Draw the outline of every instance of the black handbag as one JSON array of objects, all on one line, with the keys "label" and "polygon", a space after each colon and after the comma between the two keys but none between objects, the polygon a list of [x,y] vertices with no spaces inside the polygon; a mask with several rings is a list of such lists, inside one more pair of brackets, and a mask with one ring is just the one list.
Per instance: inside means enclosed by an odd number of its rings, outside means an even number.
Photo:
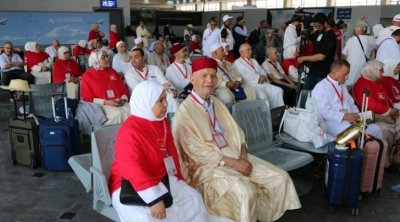
[{"label": "black handbag", "polygon": [[235,100],[244,100],[246,99],[246,95],[243,88],[241,87],[243,86],[241,86],[237,87],[235,90],[231,90],[233,93],[235,97]]},{"label": "black handbag", "polygon": [[168,192],[151,202],[147,204],[139,195],[134,189],[128,180],[122,178],[121,182],[120,201],[122,204],[127,205],[147,206],[151,207],[157,203],[161,200],[163,200],[165,207],[168,208],[172,205],[173,201],[172,195],[171,195],[169,183],[168,174],[166,174],[161,182],[167,187],[168,191]]}]

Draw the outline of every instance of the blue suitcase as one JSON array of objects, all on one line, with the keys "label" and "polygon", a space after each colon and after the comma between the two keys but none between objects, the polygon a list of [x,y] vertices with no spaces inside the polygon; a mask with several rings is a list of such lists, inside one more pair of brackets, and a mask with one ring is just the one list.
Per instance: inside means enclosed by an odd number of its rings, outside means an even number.
[{"label": "blue suitcase", "polygon": [[71,170],[68,161],[69,157],[73,155],[77,155],[81,153],[81,144],[80,137],[79,124],[76,119],[68,118],[68,114],[67,110],[65,119],[56,118],[54,106],[54,96],[59,95],[64,95],[65,106],[66,104],[66,99],[65,94],[55,93],[57,94],[53,94],[52,99],[53,113],[54,119],[49,119],[41,120],[39,127],[40,144],[42,155],[42,164],[46,170],[55,171],[67,171]]},{"label": "blue suitcase", "polygon": [[358,203],[360,191],[361,172],[363,159],[362,152],[358,149],[346,149],[344,150],[335,148],[336,144],[335,142],[330,142],[328,146],[327,177],[327,193],[328,201],[331,212],[335,212],[335,206],[341,205],[343,206],[352,207],[352,215],[358,215]]}]

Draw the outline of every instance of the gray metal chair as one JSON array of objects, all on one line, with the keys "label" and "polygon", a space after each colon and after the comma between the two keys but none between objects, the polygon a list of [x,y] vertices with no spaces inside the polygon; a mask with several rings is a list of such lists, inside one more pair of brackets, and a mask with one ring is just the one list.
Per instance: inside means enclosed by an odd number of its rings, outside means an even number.
[{"label": "gray metal chair", "polygon": [[302,152],[277,147],[273,140],[272,123],[269,105],[267,100],[254,100],[250,101],[244,101],[234,104],[232,108],[232,114],[235,119],[244,132],[246,136],[249,152],[250,153],[279,167],[287,171],[297,169],[311,163],[314,159],[310,154]]},{"label": "gray metal chair", "polygon": [[[318,154],[327,154],[328,152],[328,146],[325,145],[321,147],[316,147],[311,143],[305,142],[301,142],[297,140],[288,134],[284,132],[280,132],[280,134],[276,134],[275,137],[276,140],[283,142],[285,147],[296,150],[301,151]],[[312,92],[309,90],[302,90],[300,93],[299,99],[297,105],[298,108],[305,108],[306,100],[307,102],[308,94]]]}]

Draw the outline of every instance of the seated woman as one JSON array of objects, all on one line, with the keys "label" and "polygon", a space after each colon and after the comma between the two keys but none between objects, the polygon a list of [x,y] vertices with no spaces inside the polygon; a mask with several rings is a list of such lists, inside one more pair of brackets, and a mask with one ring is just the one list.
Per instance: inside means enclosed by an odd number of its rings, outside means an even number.
[{"label": "seated woman", "polygon": [[59,83],[66,82],[67,97],[73,99],[79,99],[79,82],[81,78],[82,72],[79,66],[75,61],[71,59],[71,53],[69,49],[65,46],[61,46],[58,50],[58,58],[53,65],[53,69],[52,73],[53,77],[53,83]]},{"label": "seated woman", "polygon": [[87,53],[86,44],[87,44],[86,40],[80,40],[76,46],[74,48],[72,54],[75,58],[75,59],[79,59],[80,55],[81,56],[89,54]]},{"label": "seated woman", "polygon": [[270,47],[266,49],[267,59],[263,62],[262,66],[268,74],[268,77],[273,85],[280,87],[284,93],[284,101],[285,105],[292,107],[296,105],[296,85],[288,76],[283,70],[281,66],[278,61],[278,53],[277,49],[273,47]]},{"label": "seated woman", "polygon": [[386,90],[387,94],[392,102],[393,102],[393,106],[398,109],[400,109],[400,83],[398,80],[398,78],[400,70],[400,58],[392,58],[387,60],[383,63],[385,64],[384,69],[384,73],[379,82],[383,85]]},{"label": "seated woman", "polygon": [[[154,221],[204,222],[212,220],[205,207],[201,195],[184,181],[181,174],[178,156],[167,119],[165,117],[168,105],[166,99],[167,94],[163,86],[155,81],[150,80],[139,83],[132,92],[132,114],[124,123],[119,130],[115,144],[115,156],[112,164],[109,185],[112,198],[112,205],[116,210],[121,221]],[[120,194],[125,192],[121,185],[123,178],[125,183],[132,187],[140,198],[138,202],[126,204],[121,203]],[[172,205],[168,206],[171,202],[172,197]]]},{"label": "seated woman", "polygon": [[396,157],[396,161],[394,158],[392,150],[393,150],[393,146],[400,142],[399,138],[395,138],[396,135],[400,136],[397,132],[399,131],[399,110],[393,106],[393,102],[388,95],[385,89],[387,87],[382,85],[379,81],[382,77],[384,70],[384,64],[377,60],[369,60],[364,66],[361,71],[361,76],[357,80],[353,87],[353,96],[358,106],[361,107],[364,90],[365,89],[369,90],[369,101],[367,109],[373,111],[375,114],[375,121],[380,127],[384,137],[388,143],[388,159],[392,162],[400,163],[400,156]]},{"label": "seated woman", "polygon": [[129,104],[127,103],[128,97],[128,90],[120,76],[116,71],[109,67],[109,64],[107,52],[95,49],[89,57],[89,64],[90,68],[83,74],[81,84],[81,96],[84,101],[101,105],[108,120],[105,123],[105,125],[122,123],[129,115]]},{"label": "seated woman", "polygon": [[41,50],[40,45],[36,42],[27,42],[25,45],[25,61],[27,66],[27,70],[28,72],[35,71],[40,72],[49,71],[52,65],[52,60],[49,56],[48,54]]}]

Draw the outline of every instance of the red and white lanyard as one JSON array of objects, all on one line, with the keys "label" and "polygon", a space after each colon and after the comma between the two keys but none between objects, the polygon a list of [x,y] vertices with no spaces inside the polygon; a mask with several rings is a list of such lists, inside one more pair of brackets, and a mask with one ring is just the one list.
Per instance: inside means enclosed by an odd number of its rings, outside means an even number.
[{"label": "red and white lanyard", "polygon": [[167,157],[168,155],[169,157],[168,149],[166,144],[167,136],[167,129],[166,122],[167,121],[163,120],[163,133],[164,133],[162,138],[161,139],[160,150],[165,152]]},{"label": "red and white lanyard", "polygon": [[160,59],[163,65],[165,65],[164,59],[162,55],[161,56],[157,54],[157,55]]},{"label": "red and white lanyard", "polygon": [[249,61],[245,60],[247,59],[242,58],[242,60],[246,62],[255,72],[256,70],[251,60],[249,58]]},{"label": "red and white lanyard", "polygon": [[135,70],[138,74],[143,80],[147,80],[147,78],[149,70],[147,68],[147,70],[144,76],[142,71],[141,73],[138,69],[135,68]]},{"label": "red and white lanyard", "polygon": [[208,111],[201,103],[193,94],[190,94],[193,100],[204,108],[207,113],[208,113],[209,121],[214,131],[215,131],[216,121],[217,123],[216,117],[214,105],[213,108],[213,117],[211,117],[209,112]]},{"label": "red and white lanyard", "polygon": [[343,105],[344,96],[342,91],[342,89],[340,94],[339,92],[335,86],[329,79],[330,78],[326,78],[327,80],[331,85],[335,91],[335,92],[339,99],[342,105]]},{"label": "red and white lanyard", "polygon": [[180,72],[184,78],[185,79],[187,79],[188,75],[187,70],[184,64],[182,64],[184,68],[184,73],[179,66],[175,61],[174,64]]}]

